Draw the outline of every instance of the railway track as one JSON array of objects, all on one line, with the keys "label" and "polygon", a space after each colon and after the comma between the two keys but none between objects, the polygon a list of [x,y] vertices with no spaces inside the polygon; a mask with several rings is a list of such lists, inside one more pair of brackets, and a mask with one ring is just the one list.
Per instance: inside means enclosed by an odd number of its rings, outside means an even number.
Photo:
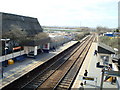
[{"label": "railway track", "polygon": [[84,44],[81,44],[77,51],[60,67],[43,83],[38,88],[38,90],[45,88],[49,88],[54,89],[52,88],[57,89],[61,89],[59,90],[64,89],[68,89],[70,88],[72,84],[74,79],[75,79],[76,73],[77,75],[78,70],[82,64],[85,57],[87,53],[87,51],[88,51],[91,44],[92,43],[90,43],[93,38],[92,37],[90,38],[86,41],[82,43]]},{"label": "railway track", "polygon": [[22,86],[22,90],[26,90],[28,88],[32,88],[33,90],[37,88],[39,87],[37,86],[39,86],[47,80],[51,75],[55,73],[56,70],[57,72],[57,69],[63,65],[72,55],[76,53],[76,52],[85,42],[85,41],[87,38],[83,41],[84,42],[80,44],[79,47],[77,47],[74,51],[70,53],[71,54],[66,57],[65,55],[65,57],[60,59],[60,60],[57,61],[59,62],[54,63],[50,68],[45,71],[40,75],[39,75],[35,78],[33,79],[35,80],[33,80],[27,84],[23,87]]},{"label": "railway track", "polygon": [[[81,66],[83,61],[84,61],[85,55],[86,55],[93,40],[93,37],[86,37],[81,43],[81,44],[79,43],[72,47],[66,50],[55,57],[54,57],[50,60],[39,67],[30,72],[14,82],[4,88],[3,89],[3,90],[6,89],[14,88],[18,90],[22,90],[31,89],[31,90],[47,88],[60,89],[66,89],[70,88],[77,74],[77,73]],[[86,53],[81,53],[84,52]]]},{"label": "railway track", "polygon": [[68,71],[69,72],[66,72],[64,76],[60,79],[54,88],[54,89],[59,90],[61,90],[66,89],[64,90],[69,89],[71,88],[74,81],[80,69],[85,58],[87,54],[87,52],[88,52],[93,40],[93,37],[90,42],[89,40],[89,44],[88,42],[87,47],[82,51],[85,53],[81,53],[80,57],[78,58],[74,64]]}]

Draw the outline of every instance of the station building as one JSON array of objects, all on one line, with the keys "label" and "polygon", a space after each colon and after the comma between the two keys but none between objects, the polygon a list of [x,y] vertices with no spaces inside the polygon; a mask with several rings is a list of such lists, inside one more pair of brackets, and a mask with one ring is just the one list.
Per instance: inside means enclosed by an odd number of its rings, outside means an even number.
[{"label": "station building", "polygon": [[[0,57],[1,55],[0,60],[1,62],[12,58],[13,59],[21,59],[22,55],[27,55],[36,56],[38,52],[38,50],[40,51],[44,46],[44,50],[48,50],[48,46],[50,41],[50,39],[49,35],[46,34],[41,27],[41,26],[38,21],[37,18],[36,18],[25,16],[18,15],[6,13],[0,12],[0,35],[1,33],[0,37],[1,41],[0,39],[0,46],[1,48]],[[19,51],[21,52],[16,52]]]},{"label": "station building", "polygon": [[[51,33],[47,32],[43,32],[43,29],[36,18],[25,16],[18,15],[6,13],[2,13],[1,11],[0,16],[0,26],[1,36],[0,38],[4,40],[0,40],[1,44],[1,53],[0,62],[4,62],[3,64],[4,66],[4,63],[8,63],[8,60],[13,59],[15,61],[22,61],[27,55],[27,57],[31,57],[35,58],[37,55],[38,54],[42,52],[49,53],[49,50],[53,50],[51,49],[56,48],[72,40],[73,40],[74,36],[72,34],[63,32],[55,32]],[[8,39],[10,40],[7,40]]]}]

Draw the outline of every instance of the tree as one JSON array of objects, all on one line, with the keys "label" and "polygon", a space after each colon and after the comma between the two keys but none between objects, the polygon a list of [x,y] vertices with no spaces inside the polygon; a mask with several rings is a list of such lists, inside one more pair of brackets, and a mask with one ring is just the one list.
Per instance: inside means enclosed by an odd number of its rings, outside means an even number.
[{"label": "tree", "polygon": [[26,38],[27,37],[27,33],[25,31],[17,30],[12,30],[8,32],[7,31],[4,35],[3,33],[3,38],[10,38],[10,41],[14,42],[13,43],[13,44],[17,43],[21,44]]},{"label": "tree", "polygon": [[113,30],[106,27],[98,26],[97,28],[96,26],[97,32],[98,34],[108,32],[112,31]]},{"label": "tree", "polygon": [[44,32],[42,32],[38,33],[36,36],[35,34],[34,40],[38,40],[46,38],[50,37],[49,36],[48,34]]},{"label": "tree", "polygon": [[16,26],[12,27],[12,30],[8,32],[6,32],[3,34],[3,38],[10,38],[10,42],[13,42],[11,44],[13,47],[16,46],[17,43],[17,47],[19,44],[19,46],[30,45],[35,45],[36,41],[38,43],[40,43],[40,40],[45,39],[49,37],[49,35],[43,32],[41,32],[35,35],[30,35],[24,30],[23,30],[20,28]]}]

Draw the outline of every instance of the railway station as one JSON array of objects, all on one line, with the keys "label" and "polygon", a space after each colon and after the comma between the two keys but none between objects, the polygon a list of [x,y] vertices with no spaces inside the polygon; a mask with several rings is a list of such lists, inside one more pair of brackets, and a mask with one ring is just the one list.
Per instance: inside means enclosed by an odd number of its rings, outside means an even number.
[{"label": "railway station", "polygon": [[[86,80],[86,84],[82,86],[84,87],[82,88],[86,88],[84,89],[87,90],[90,88],[93,90],[96,90],[96,88],[100,88],[100,90],[105,89],[109,88],[111,90],[119,90],[120,88],[120,79],[119,75],[117,75],[119,73],[120,75],[120,72],[118,72],[117,73],[116,76],[114,72],[112,74],[114,75],[110,75],[108,79],[106,81],[105,79],[106,75],[103,76],[104,80],[102,81],[101,82],[102,78],[102,70],[105,64],[105,67],[108,67],[110,66],[113,72],[114,71],[119,71],[119,70],[115,63],[112,62],[114,61],[112,61],[114,57],[112,57],[112,54],[116,53],[115,52],[112,48],[102,43],[99,43],[93,42],[89,51],[86,57],[85,61],[84,61],[80,71],[79,72],[75,81],[72,87],[73,90],[75,89],[73,88],[79,88],[81,87],[81,83],[85,84],[84,83]],[[85,71],[86,69],[88,73],[87,77],[89,77],[85,79],[82,77],[86,77],[84,75]],[[94,54],[95,50],[98,50],[98,54],[96,55]],[[116,78],[115,81],[112,82],[112,77]],[[102,89],[101,89],[101,85],[102,85]],[[104,68],[106,69],[108,68]],[[104,58],[105,57],[107,58]],[[105,60],[106,59],[108,60]]]},{"label": "railway station", "polygon": [[86,90],[91,88],[94,89],[98,89],[102,90],[106,88],[112,88],[110,89],[120,90],[120,71],[118,67],[116,62],[120,57],[116,58],[117,54],[116,55],[117,52],[109,46],[98,41],[99,37],[97,33],[90,33],[90,35],[86,35],[85,37],[78,41],[74,39],[75,37],[73,33],[63,32],[50,32],[48,33],[43,31],[43,29],[36,18],[18,15],[5,13],[0,13],[1,18],[2,22],[0,26],[2,26],[2,31],[3,35],[0,42],[2,43],[1,46],[2,52],[0,57],[1,69],[1,75],[0,79],[1,83],[0,89],[6,90],[7,89],[26,90],[29,89],[35,90],[46,89],[50,88],[51,89],[65,90],[69,89],[78,90],[82,89]]}]

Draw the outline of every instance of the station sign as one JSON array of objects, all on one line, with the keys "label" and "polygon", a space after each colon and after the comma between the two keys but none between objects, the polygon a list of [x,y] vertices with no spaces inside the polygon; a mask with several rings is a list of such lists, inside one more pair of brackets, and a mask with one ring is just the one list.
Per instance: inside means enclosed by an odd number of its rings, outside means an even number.
[{"label": "station sign", "polygon": [[104,73],[111,76],[115,76],[120,77],[120,71],[111,71],[105,70]]},{"label": "station sign", "polygon": [[96,80],[92,77],[83,77],[83,80],[88,80],[93,81]]},{"label": "station sign", "polygon": [[97,77],[90,77],[82,76],[82,79],[85,80],[94,81],[95,82],[95,86],[97,89]]}]

